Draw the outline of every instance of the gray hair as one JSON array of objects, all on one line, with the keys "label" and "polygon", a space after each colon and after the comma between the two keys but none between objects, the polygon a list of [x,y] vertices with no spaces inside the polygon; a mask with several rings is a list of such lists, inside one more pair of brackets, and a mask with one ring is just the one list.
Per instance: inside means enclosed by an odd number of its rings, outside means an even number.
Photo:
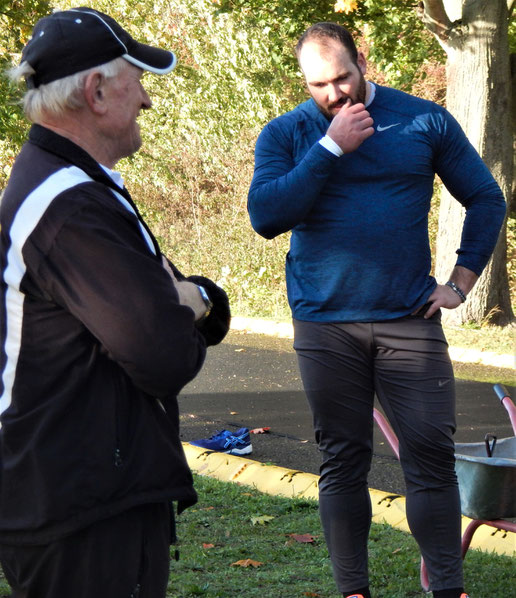
[{"label": "gray hair", "polygon": [[[36,88],[27,90],[21,101],[25,115],[29,121],[34,122],[41,121],[44,115],[50,113],[57,117],[67,110],[76,110],[84,106],[84,99],[81,93],[87,76],[93,72],[98,72],[106,78],[116,77],[126,63],[125,58],[119,57],[109,62],[51,82],[47,84],[43,84]],[[14,82],[18,82],[21,78],[25,78],[35,73],[34,69],[25,61],[20,65],[7,70],[8,77]]]}]

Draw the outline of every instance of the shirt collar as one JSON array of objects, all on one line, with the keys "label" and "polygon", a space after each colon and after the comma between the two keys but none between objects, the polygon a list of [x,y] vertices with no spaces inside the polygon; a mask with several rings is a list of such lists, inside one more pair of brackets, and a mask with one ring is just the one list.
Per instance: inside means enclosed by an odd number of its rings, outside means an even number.
[{"label": "shirt collar", "polygon": [[367,81],[367,83],[369,91],[369,97],[365,104],[366,108],[370,106],[372,103],[374,99],[376,92],[376,86],[371,81]]},{"label": "shirt collar", "polygon": [[123,189],[124,187],[124,181],[122,176],[119,172],[115,171],[112,170],[105,166],[101,164],[99,164],[100,166],[113,181],[119,188]]}]

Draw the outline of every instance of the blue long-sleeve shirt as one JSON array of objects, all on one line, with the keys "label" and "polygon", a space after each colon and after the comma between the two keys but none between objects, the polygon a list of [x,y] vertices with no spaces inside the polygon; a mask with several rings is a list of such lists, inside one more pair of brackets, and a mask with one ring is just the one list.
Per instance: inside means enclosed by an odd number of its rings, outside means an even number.
[{"label": "blue long-sleeve shirt", "polygon": [[435,173],[439,176],[452,195],[465,207],[466,213],[457,263],[480,275],[493,251],[505,213],[505,201],[500,188],[454,118],[440,106],[393,89],[376,85],[374,98],[368,109],[374,121],[375,132],[354,152],[338,157],[319,143],[330,123],[311,99],[267,124],[256,142],[255,170],[248,197],[248,208],[253,228],[264,237],[270,238],[292,230],[290,248],[286,261],[287,292],[294,318],[307,321],[380,321],[405,316],[425,302],[437,284],[431,274],[431,255],[428,236],[428,217]]}]

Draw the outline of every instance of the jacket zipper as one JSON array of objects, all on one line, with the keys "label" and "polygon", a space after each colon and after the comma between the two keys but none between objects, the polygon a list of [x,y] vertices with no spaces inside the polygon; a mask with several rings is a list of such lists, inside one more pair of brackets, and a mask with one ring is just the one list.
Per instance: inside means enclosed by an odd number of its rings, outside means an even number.
[{"label": "jacket zipper", "polygon": [[123,464],[122,454],[120,448],[120,439],[119,420],[118,416],[119,410],[119,398],[117,395],[115,405],[115,442],[114,461],[115,467],[120,468]]}]

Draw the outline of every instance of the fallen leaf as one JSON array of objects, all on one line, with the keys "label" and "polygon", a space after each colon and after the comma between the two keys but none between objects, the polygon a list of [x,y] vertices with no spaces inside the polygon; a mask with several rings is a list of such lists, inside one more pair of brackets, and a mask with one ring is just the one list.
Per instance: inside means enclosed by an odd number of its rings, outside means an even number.
[{"label": "fallen leaf", "polygon": [[402,549],[400,548],[395,549],[394,552],[393,550],[391,554],[395,554],[399,552],[401,552]]},{"label": "fallen leaf", "polygon": [[263,525],[274,519],[274,516],[261,515],[263,516],[259,516],[251,517],[251,521],[253,525],[254,525],[258,524]]},{"label": "fallen leaf", "polygon": [[210,543],[203,543],[203,548],[206,549],[210,549],[215,547],[215,545]]},{"label": "fallen leaf", "polygon": [[264,563],[252,560],[253,559],[245,559],[234,562],[230,565],[232,566],[249,567],[251,566],[256,568],[264,564]]},{"label": "fallen leaf", "polygon": [[230,415],[236,415],[239,413],[235,411],[232,411],[231,410]]},{"label": "fallen leaf", "polygon": [[300,543],[314,543],[315,539],[315,537],[310,534],[296,534],[292,533],[286,535],[292,538],[296,541]]},{"label": "fallen leaf", "polygon": [[267,433],[270,431],[270,427],[260,427],[262,428],[257,428],[250,430],[250,433],[255,434],[262,434]]}]

